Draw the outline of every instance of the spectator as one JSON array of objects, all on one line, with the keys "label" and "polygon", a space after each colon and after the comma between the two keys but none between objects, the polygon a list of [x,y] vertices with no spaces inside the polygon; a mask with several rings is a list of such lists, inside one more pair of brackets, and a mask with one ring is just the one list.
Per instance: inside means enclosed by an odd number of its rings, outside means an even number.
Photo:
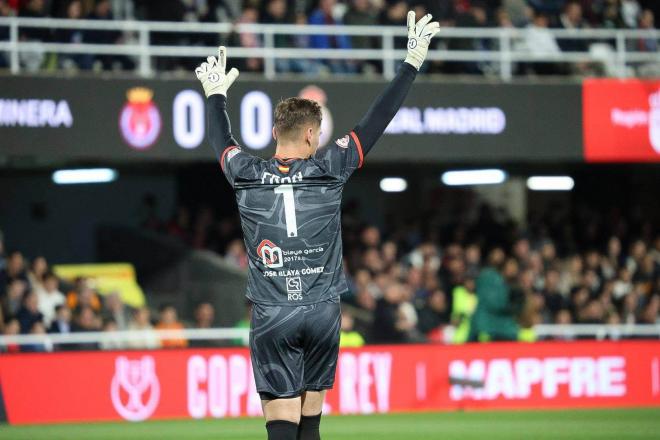
[{"label": "spectator", "polygon": [[[13,11],[9,5],[6,0],[0,0],[0,17],[9,17],[13,15]],[[0,52],[0,69],[8,67],[9,63],[7,53],[3,52]],[[4,41],[9,40],[9,29],[6,27],[0,27],[0,41]],[[2,263],[4,262],[4,254],[1,244],[0,247],[0,271],[4,268]],[[0,244],[2,240],[0,237]]]},{"label": "spectator", "polygon": [[429,294],[423,307],[418,310],[418,319],[417,328],[422,334],[427,335],[433,331],[449,323],[449,312],[445,292],[440,289],[436,289]]},{"label": "spectator", "polygon": [[[75,69],[90,70],[93,58],[90,54],[60,54],[58,60],[60,67],[66,70],[71,70]],[[56,42],[64,43],[79,44],[83,43],[85,32],[81,29],[73,29],[59,28],[55,30],[54,37]],[[82,0],[72,0],[67,4],[65,18],[73,20],[82,18],[83,12]]]},{"label": "spectator", "polygon": [[134,311],[132,321],[129,325],[129,330],[137,330],[141,331],[140,337],[130,339],[127,344],[129,348],[138,349],[153,349],[160,348],[161,344],[159,337],[151,323],[150,314],[150,310],[146,307],[140,307]]},{"label": "spectator", "polygon": [[59,305],[55,307],[55,318],[53,319],[49,328],[49,333],[62,334],[67,334],[72,332],[72,328],[71,319],[72,317],[70,309],[64,305]]},{"label": "spectator", "polygon": [[51,272],[47,272],[43,278],[43,288],[37,291],[38,303],[38,307],[44,318],[43,320],[46,327],[49,327],[55,318],[57,307],[65,304],[66,300],[65,296],[59,289],[59,280],[55,274]]},{"label": "spectator", "polygon": [[[352,0],[348,10],[343,18],[344,24],[348,25],[369,26],[374,26],[378,24],[378,14],[371,0]],[[371,36],[352,36],[350,42],[352,48],[357,49],[373,49],[379,47],[375,38]],[[378,67],[373,64],[365,63],[364,66],[371,66],[372,70]]]},{"label": "spectator", "polygon": [[127,330],[132,313],[130,308],[125,305],[118,292],[112,292],[105,297],[105,306],[103,315],[106,322],[112,320],[117,329],[122,330]]},{"label": "spectator", "polygon": [[[156,330],[180,331],[184,329],[183,323],[179,322],[176,309],[173,305],[166,304],[160,307],[160,317],[159,322],[156,326]],[[173,337],[161,338],[161,343],[163,348],[182,348],[188,346],[188,342],[183,335]]]},{"label": "spectator", "polygon": [[22,304],[24,296],[28,290],[27,283],[20,279],[13,279],[7,287],[2,303],[3,312],[6,317],[16,316]]},{"label": "spectator", "polygon": [[[6,336],[14,336],[20,334],[20,324],[17,318],[11,317],[6,320],[4,324],[3,335]],[[9,353],[17,353],[21,351],[21,348],[19,344],[9,344],[2,347],[2,352]]]},{"label": "spectator", "polygon": [[550,315],[554,317],[559,311],[565,307],[565,299],[559,290],[560,273],[555,269],[549,269],[545,275],[545,285],[542,293],[545,305]]},{"label": "spectator", "polygon": [[111,318],[106,318],[103,322],[102,331],[106,334],[100,343],[100,348],[103,350],[119,350],[124,349],[126,345],[123,340],[116,335],[116,331],[120,330],[115,320]]},{"label": "spectator", "polygon": [[538,11],[535,12],[532,24],[527,27],[524,34],[524,44],[527,49],[535,58],[538,58],[543,61],[535,62],[527,65],[527,70],[531,73],[535,73],[540,75],[555,74],[559,72],[556,64],[553,64],[546,61],[559,54],[561,50],[553,34],[548,30],[549,22],[547,15]]},{"label": "spectator", "polygon": [[[252,4],[247,4],[243,9],[241,16],[237,19],[237,24],[254,24],[259,23],[259,12],[257,7]],[[258,48],[263,46],[260,34],[249,32],[241,32],[238,36],[238,40],[241,47],[248,48]],[[246,58],[241,69],[248,71],[257,72],[262,70],[263,66],[263,60],[260,58]]]},{"label": "spectator", "polygon": [[[658,39],[651,35],[647,36],[649,37],[641,38],[638,40],[636,49],[641,52],[645,52],[658,53]],[[639,19],[639,30],[648,30],[650,31],[655,29],[654,16],[653,12],[648,9],[643,10]]]},{"label": "spectator", "polygon": [[89,306],[97,313],[101,311],[102,303],[97,293],[89,286],[90,280],[84,277],[78,277],[74,283],[74,289],[69,292],[66,297],[67,305],[71,310],[76,311],[82,307]]},{"label": "spectator", "polygon": [[[335,17],[335,12],[336,0],[320,0],[317,9],[310,14],[308,22],[313,25],[343,25],[342,20]],[[351,45],[348,37],[344,35],[330,34],[316,34],[311,37],[311,48],[320,49],[350,49]],[[322,60],[323,64],[333,73],[343,74],[356,72],[356,68],[355,64],[349,61],[341,60]]]},{"label": "spectator", "polygon": [[[209,302],[202,302],[197,305],[194,312],[195,324],[194,328],[199,329],[208,329],[214,326],[215,311],[213,305]],[[218,340],[201,339],[195,339],[190,341],[190,347],[213,347],[218,345]]]},{"label": "spectator", "polygon": [[48,271],[48,264],[46,260],[43,256],[37,256],[32,262],[30,269],[27,273],[27,278],[32,290],[36,291],[37,293],[44,288],[43,284],[45,275]]},{"label": "spectator", "polygon": [[620,8],[622,19],[626,27],[633,29],[637,27],[641,11],[641,7],[638,0],[621,0]]},{"label": "spectator", "polygon": [[[79,310],[77,317],[72,327],[73,332],[97,332],[101,330],[101,323],[100,319],[91,306],[82,306]],[[78,343],[71,347],[80,350],[97,350],[100,346],[94,342],[88,342],[86,343]]]},{"label": "spectator", "polygon": [[28,292],[23,299],[23,304],[16,316],[20,323],[21,333],[30,333],[34,325],[37,321],[43,323],[44,318],[38,307],[38,298],[35,292]]},{"label": "spectator", "polygon": [[365,343],[364,339],[361,334],[354,329],[354,316],[346,309],[342,307],[340,334],[340,348],[353,348],[362,347]]},{"label": "spectator", "polygon": [[[21,352],[43,352],[52,351],[52,345],[48,342],[44,340],[44,342],[39,342],[27,344],[23,344],[21,347]],[[35,321],[32,325],[29,330],[29,335],[45,335],[46,331],[45,327],[42,321]]]},{"label": "spectator", "polygon": [[470,322],[477,305],[477,297],[475,291],[475,283],[474,279],[466,279],[464,285],[460,285],[455,287],[452,292],[452,301],[451,322],[455,329],[453,339],[453,343],[459,344],[467,342],[470,331]]},{"label": "spectator", "polygon": [[236,238],[238,239],[233,240],[228,244],[225,255],[225,260],[235,267],[242,269],[247,269],[248,265],[248,259],[247,254],[245,250],[245,246],[242,239]]},{"label": "spectator", "polygon": [[[76,62],[82,68],[89,68],[90,64],[99,63],[104,70],[134,70],[135,64],[129,57],[122,55],[96,55],[93,59],[85,58]],[[86,43],[97,44],[125,44],[125,37],[121,32],[109,30],[87,30],[84,35],[84,39]],[[90,20],[113,20],[112,6],[110,0],[98,0],[95,5],[93,11],[86,18]],[[163,1],[158,3],[164,3]]]},{"label": "spectator", "polygon": [[374,313],[374,319],[372,333],[373,342],[378,343],[400,343],[409,341],[411,332],[415,326],[401,310],[401,306],[405,303],[405,298],[406,294],[403,286],[398,283],[392,283],[385,289],[383,297],[377,301]]},{"label": "spectator", "polygon": [[[518,334],[518,325],[515,320],[516,312],[516,306],[513,301],[510,285],[507,281],[517,276],[517,263],[512,259],[507,260],[503,267],[498,265],[499,257],[497,251],[489,256],[489,267],[482,270],[476,281],[476,292],[478,300],[477,306],[472,319],[469,340],[484,342],[488,341],[517,340]],[[501,274],[498,268],[502,267]]]},{"label": "spectator", "polygon": [[21,252],[17,251],[13,251],[9,253],[7,260],[6,268],[0,272],[0,292],[5,291],[10,283],[15,280],[23,281],[26,288],[30,287],[23,256]]}]

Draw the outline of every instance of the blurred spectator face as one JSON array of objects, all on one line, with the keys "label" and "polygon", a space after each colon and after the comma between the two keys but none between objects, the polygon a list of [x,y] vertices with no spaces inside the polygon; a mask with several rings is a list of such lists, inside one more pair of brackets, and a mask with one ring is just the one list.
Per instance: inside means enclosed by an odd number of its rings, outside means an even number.
[{"label": "blurred spectator face", "polygon": [[67,322],[67,323],[71,321],[71,311],[68,307],[64,306],[59,306],[57,310],[56,317],[57,320],[63,322]]},{"label": "blurred spectator face", "polygon": [[534,26],[542,28],[547,28],[549,24],[549,22],[548,18],[545,14],[537,13],[534,17],[534,18],[533,22]]},{"label": "blurred spectator face", "polygon": [[619,314],[615,312],[608,314],[608,316],[606,322],[606,324],[612,325],[616,325],[621,324],[621,318]]},{"label": "blurred spectator face", "polygon": [[386,287],[384,294],[384,299],[388,302],[392,304],[397,304],[401,303],[404,299],[405,294],[403,289],[401,285],[397,283],[393,283]]},{"label": "blurred spectator face", "polygon": [[490,252],[488,260],[490,265],[494,267],[501,267],[505,260],[506,256],[502,248],[495,248]]},{"label": "blurred spectator face", "polygon": [[530,247],[529,240],[524,238],[518,240],[514,243],[513,252],[514,256],[520,260],[525,262],[529,256],[530,251]]},{"label": "blurred spectator face", "polygon": [[562,309],[557,312],[555,319],[555,323],[558,324],[562,324],[566,325],[571,324],[572,320],[571,315],[569,311],[565,309]]},{"label": "blurred spectator face", "polygon": [[587,301],[589,297],[589,293],[588,289],[584,288],[579,288],[574,294],[572,300],[573,304],[578,308],[585,304]]},{"label": "blurred spectator face", "polygon": [[109,0],[102,0],[98,2],[97,3],[95,7],[95,15],[102,17],[108,16],[111,12],[111,4]]},{"label": "blurred spectator face", "polygon": [[117,312],[122,309],[124,305],[120,297],[119,293],[114,292],[106,296],[105,305],[108,310],[112,312]]},{"label": "blurred spectator face", "polygon": [[582,20],[582,8],[580,4],[576,2],[570,2],[566,4],[565,13],[566,18],[573,24],[579,24]]},{"label": "blurred spectator face", "polygon": [[87,287],[80,292],[78,300],[79,300],[79,304],[82,306],[91,306],[92,304],[95,293],[91,288]]},{"label": "blurred spectator face", "polygon": [[558,290],[558,286],[560,278],[559,272],[555,270],[550,270],[546,273],[545,282],[545,289],[548,291],[553,292]]},{"label": "blurred spectator face", "polygon": [[14,276],[18,275],[23,272],[25,267],[24,264],[24,260],[23,255],[19,252],[13,252],[9,257],[7,263],[7,271],[9,275]]},{"label": "blurred spectator face", "polygon": [[608,256],[613,257],[618,257],[621,253],[621,242],[618,237],[614,236],[609,239],[608,244]]},{"label": "blurred spectator face", "polygon": [[362,231],[361,238],[363,244],[367,247],[377,247],[380,243],[380,232],[377,228],[373,226],[369,226]]},{"label": "blurred spectator face", "polygon": [[[12,14],[12,10],[9,6],[6,0],[0,0],[0,16],[8,16]],[[2,254],[2,243],[0,239],[0,254]]]},{"label": "blurred spectator face", "polygon": [[30,331],[31,334],[46,334],[46,329],[43,323],[39,321],[38,321],[33,324],[33,325]]},{"label": "blurred spectator face", "polygon": [[117,323],[113,320],[109,320],[105,322],[103,326],[103,331],[108,332],[113,332],[118,330],[118,328]]},{"label": "blurred spectator face", "polygon": [[341,315],[341,331],[348,332],[352,331],[354,327],[354,319],[352,315],[348,312],[343,311]]},{"label": "blurred spectator face", "polygon": [[48,273],[44,278],[44,290],[49,293],[54,292],[56,292],[59,287],[60,282],[57,278],[54,273]]},{"label": "blurred spectator face", "polygon": [[641,261],[646,252],[646,247],[645,243],[641,240],[636,240],[633,244],[631,248],[631,256],[637,261]]},{"label": "blurred spectator face", "polygon": [[365,12],[369,10],[370,8],[370,0],[353,0],[353,5],[355,10],[361,12]]},{"label": "blurred spectator face", "polygon": [[408,4],[404,1],[400,1],[390,6],[387,10],[387,15],[390,20],[394,22],[400,21],[404,21],[406,17],[408,8]]},{"label": "blurred spectator face", "polygon": [[135,320],[136,324],[140,327],[145,327],[150,325],[150,310],[146,307],[142,307],[138,309],[137,309],[135,313]]},{"label": "blurred spectator face", "polygon": [[468,264],[473,265],[479,265],[481,260],[481,248],[477,245],[473,244],[466,247],[465,252],[465,259]]},{"label": "blurred spectator face", "polygon": [[596,251],[589,251],[586,256],[586,264],[589,269],[597,269],[600,265],[600,254]]},{"label": "blurred spectator face", "polygon": [[27,4],[27,8],[33,11],[39,12],[43,12],[44,8],[45,10],[45,5],[44,0],[29,0]]},{"label": "blurred spectator face", "polygon": [[653,324],[657,323],[660,310],[660,296],[654,294],[650,299],[643,312],[641,318],[644,323]]},{"label": "blurred spectator face", "polygon": [[588,321],[595,322],[599,322],[603,321],[604,315],[604,310],[602,305],[600,301],[596,300],[591,300],[585,307],[582,314],[582,319]]},{"label": "blurred spectator face", "polygon": [[72,19],[77,19],[81,18],[82,14],[82,5],[80,1],[73,1],[68,5],[67,12],[67,18]]},{"label": "blurred spectator face", "polygon": [[533,289],[535,276],[533,271],[529,270],[525,270],[520,272],[519,281],[520,286],[524,289],[529,290]]},{"label": "blurred spectator face", "polygon": [[549,242],[545,242],[547,243],[544,243],[541,249],[541,253],[543,260],[547,262],[552,261],[556,258],[556,249],[553,243]]},{"label": "blurred spectator face", "polygon": [[245,255],[245,247],[243,241],[240,239],[236,239],[231,241],[227,247],[226,253],[229,255],[237,256],[241,256]]},{"label": "blurred spectator face", "polygon": [[214,307],[210,303],[206,302],[201,304],[196,308],[195,316],[198,327],[210,327],[213,325],[214,315]]},{"label": "blurred spectator face", "polygon": [[467,278],[464,283],[464,287],[470,292],[475,292],[476,288],[476,284],[474,279],[472,278]]},{"label": "blurred spectator face", "polygon": [[4,334],[7,335],[15,335],[19,334],[20,330],[20,325],[18,320],[14,318],[13,318],[6,323],[4,329]]},{"label": "blurred spectator face", "polygon": [[286,2],[283,0],[271,0],[268,4],[268,10],[269,14],[276,18],[280,19],[285,17],[286,13]]},{"label": "blurred spectator face", "polygon": [[500,27],[513,27],[513,24],[511,19],[507,10],[503,8],[499,8],[497,11],[496,15],[497,25]]},{"label": "blurred spectator face", "polygon": [[654,28],[654,15],[652,11],[647,9],[642,12],[639,22],[639,27],[643,29],[650,29]]},{"label": "blurred spectator face", "polygon": [[97,318],[92,308],[90,307],[83,307],[80,312],[78,319],[78,323],[83,329],[88,330],[93,330],[97,328]]},{"label": "blurred spectator face", "polygon": [[484,7],[480,5],[473,5],[471,9],[471,12],[477,23],[477,24],[481,25],[485,25],[487,21],[487,16],[486,11]]},{"label": "blurred spectator face", "polygon": [[506,262],[503,269],[503,274],[504,278],[508,280],[512,280],[517,277],[519,268],[516,260],[512,258],[508,258]]},{"label": "blurred spectator face", "polygon": [[438,289],[433,291],[428,300],[428,304],[431,309],[432,310],[438,313],[442,313],[445,312],[447,307],[446,298],[444,291]]},{"label": "blurred spectator face", "polygon": [[14,300],[20,299],[24,294],[27,289],[27,284],[21,280],[17,279],[12,281],[11,281],[7,288],[7,294],[9,299]]},{"label": "blurred spectator face", "polygon": [[160,316],[160,322],[163,324],[173,324],[177,322],[177,313],[175,308],[171,306],[168,306],[161,311]]},{"label": "blurred spectator face", "polygon": [[632,276],[630,270],[626,267],[622,267],[619,271],[618,276],[621,281],[630,283],[632,279]]},{"label": "blurred spectator face", "polygon": [[356,301],[360,307],[366,310],[374,310],[376,305],[375,299],[369,291],[365,289],[358,290]]},{"label": "blurred spectator face", "polygon": [[578,255],[576,255],[570,258],[569,269],[572,273],[580,274],[583,270],[583,263],[582,258]]},{"label": "blurred spectator face", "polygon": [[43,256],[39,256],[34,259],[32,263],[32,271],[36,276],[40,278],[41,277],[46,273],[48,269],[48,265],[46,260]]},{"label": "blurred spectator face", "polygon": [[336,3],[336,0],[320,0],[319,4],[319,8],[327,15],[332,15],[334,7]]},{"label": "blurred spectator face", "polygon": [[397,244],[391,241],[388,241],[383,244],[382,249],[382,254],[383,258],[388,264],[393,263],[396,261],[398,250]]},{"label": "blurred spectator face", "polygon": [[642,272],[646,274],[652,275],[654,273],[655,269],[655,261],[652,255],[648,254],[643,257],[641,267]]},{"label": "blurred spectator face", "polygon": [[384,268],[383,261],[378,250],[374,248],[369,248],[363,255],[363,262],[366,267],[370,270],[375,273],[381,272]]},{"label": "blurred spectator face", "polygon": [[407,284],[416,289],[420,288],[422,285],[423,278],[421,270],[417,268],[411,267],[408,272],[407,279]]},{"label": "blurred spectator face", "polygon": [[36,294],[32,292],[30,292],[25,296],[24,301],[24,307],[29,311],[33,313],[37,313],[38,311],[38,298]]},{"label": "blurred spectator face", "polygon": [[244,23],[256,23],[258,20],[258,12],[256,8],[250,7],[246,7],[243,11],[241,17],[241,21]]},{"label": "blurred spectator face", "polygon": [[356,272],[354,279],[355,279],[355,283],[358,287],[359,288],[366,288],[371,281],[371,277],[370,272],[364,269],[361,269]]},{"label": "blurred spectator face", "polygon": [[81,292],[87,288],[88,288],[89,283],[89,279],[84,277],[78,277],[75,281],[75,289],[77,292]]}]

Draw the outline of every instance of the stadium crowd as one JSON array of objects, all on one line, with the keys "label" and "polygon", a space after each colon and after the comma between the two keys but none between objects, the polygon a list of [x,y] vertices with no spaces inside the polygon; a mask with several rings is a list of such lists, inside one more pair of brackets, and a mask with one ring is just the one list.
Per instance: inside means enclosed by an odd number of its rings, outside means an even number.
[{"label": "stadium crowd", "polygon": [[[590,28],[653,29],[657,27],[655,20],[660,4],[653,0],[321,0],[161,0],[157,2],[145,0],[0,0],[0,16],[83,18],[95,20],[128,19],[165,21],[288,24],[343,25],[404,25],[407,11],[412,7],[419,15],[429,12],[445,27],[500,27],[521,29],[513,47],[535,54],[551,54],[566,51],[587,51],[592,43],[614,47],[614,42],[580,39],[557,39],[546,31],[549,27],[569,30]],[[37,52],[22,54],[21,62],[27,70],[66,68],[86,70],[134,69],[134,60],[127,56],[103,55],[62,55],[58,57]],[[115,44],[135,40],[136,35],[116,31],[25,28],[20,31],[20,40],[27,41]],[[283,48],[356,48],[361,49],[380,48],[380,39],[366,36],[324,35],[276,35],[274,45]],[[158,45],[196,45],[213,46],[219,43],[248,47],[264,46],[262,35],[249,33],[223,35],[157,32],[151,36],[151,43]],[[349,60],[312,60],[278,59],[276,69],[281,72],[314,74],[327,72],[349,74],[361,72],[368,73],[380,70],[380,63]],[[479,74],[491,72],[495,68],[487,63],[463,62],[432,62],[426,67],[430,72]],[[517,73],[552,74],[594,72],[595,66],[576,65],[569,68],[540,62],[517,65]],[[491,50],[497,48],[498,40],[462,39],[437,40],[437,45],[450,50]],[[631,49],[646,52],[657,52],[658,39],[649,38],[627,41]],[[191,61],[167,58],[156,60],[160,70],[189,69]],[[241,59],[239,70],[261,72],[264,66],[261,58]],[[9,29],[0,27],[0,41],[9,37]],[[394,41],[397,48],[405,48],[405,37]],[[7,59],[0,54],[0,67],[7,65]]]},{"label": "stadium crowd", "polygon": [[[360,222],[358,207],[348,202],[343,215],[345,266],[350,290],[343,298],[342,344],[351,345],[370,343],[440,342],[449,343],[495,340],[532,340],[534,324],[651,324],[660,322],[660,234],[652,221],[627,219],[615,210],[606,214],[583,209],[571,220],[554,214],[531,220],[523,231],[502,213],[483,205],[473,221],[442,222],[437,211],[391,221],[386,228]],[[118,293],[100,295],[90,279],[62,280],[55,275],[42,255],[28,261],[20,251],[5,252],[0,238],[0,309],[3,334],[33,334],[146,329],[143,339],[126,342],[109,339],[102,344],[77,344],[68,349],[183,347],[202,343],[181,337],[161,340],[154,329],[213,328],[215,310],[211,303],[198,304],[192,322],[181,322],[173,305],[161,305],[156,317],[148,306],[132,309],[123,303]],[[161,221],[148,209],[141,220],[144,228],[169,235],[194,248],[207,248],[218,252],[234,266],[246,270],[248,262],[237,219],[231,217],[217,218],[210,207],[202,207],[192,213],[187,207],[179,206],[170,221]],[[9,351],[38,351],[54,348],[39,345],[7,347]],[[248,316],[235,325],[244,328],[248,326]]]}]

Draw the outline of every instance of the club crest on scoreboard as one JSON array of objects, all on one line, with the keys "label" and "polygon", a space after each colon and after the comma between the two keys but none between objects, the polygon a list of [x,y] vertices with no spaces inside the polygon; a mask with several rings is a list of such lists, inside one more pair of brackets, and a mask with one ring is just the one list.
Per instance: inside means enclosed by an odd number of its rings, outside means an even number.
[{"label": "club crest on scoreboard", "polygon": [[124,106],[121,111],[119,119],[119,125],[120,131],[125,142],[131,147],[138,150],[144,150],[152,146],[157,140],[160,134],[162,126],[161,116],[158,108],[153,101],[153,90],[141,87],[137,87],[128,90],[127,95],[128,102]]}]

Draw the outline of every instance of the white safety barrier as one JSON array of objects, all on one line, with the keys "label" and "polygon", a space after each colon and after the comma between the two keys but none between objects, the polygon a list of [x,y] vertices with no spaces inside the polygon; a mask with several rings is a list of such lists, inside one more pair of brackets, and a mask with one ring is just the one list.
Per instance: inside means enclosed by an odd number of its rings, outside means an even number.
[{"label": "white safety barrier", "polygon": [[[406,31],[402,26],[345,26],[208,23],[84,20],[21,18],[0,18],[0,29],[9,27],[9,40],[0,41],[0,51],[8,51],[11,71],[16,74],[21,71],[19,54],[34,52],[38,53],[124,55],[137,57],[139,75],[146,77],[153,75],[152,57],[183,57],[204,58],[216,52],[214,47],[167,45],[151,45],[152,32],[211,34],[250,33],[259,35],[263,47],[228,47],[231,58],[262,58],[264,62],[264,74],[268,79],[276,77],[276,59],[303,59],[314,60],[320,58],[318,49],[275,47],[275,37],[279,35],[328,35],[367,36],[380,38],[380,49],[326,49],[322,51],[322,59],[371,60],[383,61],[384,77],[393,78],[396,64],[405,57],[407,51],[395,48],[395,37],[405,37]],[[450,50],[446,48],[430,51],[427,59],[432,60],[490,63],[490,71],[499,75],[502,80],[508,81],[512,78],[515,62],[573,63],[596,63],[604,65],[606,73],[610,76],[625,77],[630,75],[629,63],[660,63],[660,53],[636,51],[634,41],[642,39],[660,39],[660,32],[655,30],[593,29],[578,30],[546,29],[557,39],[577,39],[601,42],[582,52],[542,53],[526,47],[524,43],[526,30],[515,28],[442,28],[439,34],[440,41],[446,42],[451,39],[470,39],[488,42],[490,50]],[[84,29],[119,31],[128,34],[127,43],[114,45],[74,43],[49,43],[21,41],[19,37],[21,28]],[[602,42],[612,42],[611,46]]]}]

